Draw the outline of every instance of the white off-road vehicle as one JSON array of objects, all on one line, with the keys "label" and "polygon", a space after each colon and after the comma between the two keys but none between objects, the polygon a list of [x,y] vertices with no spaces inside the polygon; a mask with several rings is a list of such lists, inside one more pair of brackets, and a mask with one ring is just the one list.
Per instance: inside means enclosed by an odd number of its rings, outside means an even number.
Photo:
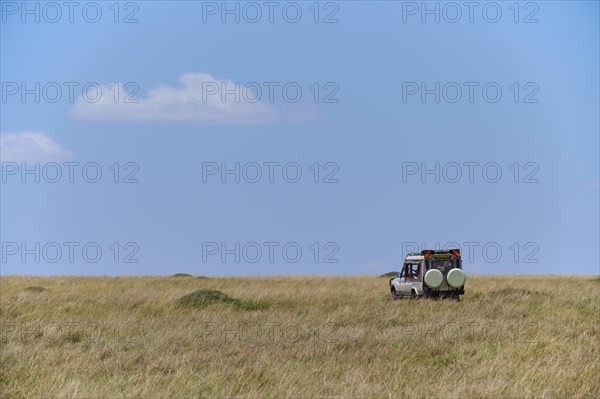
[{"label": "white off-road vehicle", "polygon": [[424,250],[420,253],[411,253],[407,255],[401,270],[395,278],[390,279],[389,284],[393,299],[408,297],[416,298],[421,296],[434,297],[448,297],[456,299],[465,292],[464,288],[466,277],[462,269],[462,262],[459,248],[448,250]]}]

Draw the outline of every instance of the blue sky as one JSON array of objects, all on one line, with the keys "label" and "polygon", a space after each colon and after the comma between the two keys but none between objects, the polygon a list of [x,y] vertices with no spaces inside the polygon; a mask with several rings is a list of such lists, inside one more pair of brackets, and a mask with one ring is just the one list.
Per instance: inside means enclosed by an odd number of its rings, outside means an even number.
[{"label": "blue sky", "polygon": [[[275,2],[272,19],[264,2],[227,2],[239,15],[224,13],[221,2],[121,2],[116,16],[114,2],[78,3],[69,22],[69,10],[58,3],[61,17],[46,3],[26,2],[40,16],[25,13],[20,2],[1,1],[1,112],[2,157],[1,208],[2,274],[35,274],[134,275],[186,273],[205,275],[378,274],[395,269],[409,249],[457,244],[463,249],[465,271],[472,274],[599,274],[599,7],[596,1],[577,1],[477,3],[469,22],[469,9],[457,3],[426,3],[440,15],[423,13],[422,2]],[[91,23],[98,8],[102,13],[97,23]],[[94,101],[97,88],[103,93]]]}]

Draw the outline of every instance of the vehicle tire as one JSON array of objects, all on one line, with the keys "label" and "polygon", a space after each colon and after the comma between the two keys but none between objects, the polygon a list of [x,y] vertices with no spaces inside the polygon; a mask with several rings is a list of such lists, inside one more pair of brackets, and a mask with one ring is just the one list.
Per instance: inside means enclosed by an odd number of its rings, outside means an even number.
[{"label": "vehicle tire", "polygon": [[448,285],[453,288],[459,288],[464,286],[466,280],[466,276],[462,269],[457,268],[453,268],[455,269],[450,270],[447,275],[446,278]]},{"label": "vehicle tire", "polygon": [[438,270],[436,269],[430,269],[425,275],[424,280],[425,284],[430,288],[432,289],[436,289],[442,285],[444,278],[443,274]]},{"label": "vehicle tire", "polygon": [[398,297],[396,291],[394,287],[392,287],[391,291],[392,297],[394,301],[398,299]]},{"label": "vehicle tire", "polygon": [[418,299],[418,297],[415,291],[413,289],[411,292],[411,299]]}]

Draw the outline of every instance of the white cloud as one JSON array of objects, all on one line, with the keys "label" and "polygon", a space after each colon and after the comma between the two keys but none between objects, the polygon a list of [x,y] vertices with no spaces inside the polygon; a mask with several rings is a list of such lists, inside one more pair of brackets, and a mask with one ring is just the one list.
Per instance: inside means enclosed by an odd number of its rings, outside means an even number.
[{"label": "white cloud", "polygon": [[19,133],[4,133],[0,134],[0,158],[2,162],[59,162],[68,160],[72,158],[73,154],[54,141],[43,132],[21,132]]},{"label": "white cloud", "polygon": [[[252,88],[229,80],[219,80],[206,73],[187,73],[180,76],[180,85],[176,87],[165,85],[149,90],[146,99],[134,96],[126,99],[128,95],[126,89],[131,89],[120,84],[112,89],[107,86],[101,86],[102,94],[96,103],[82,96],[74,104],[71,111],[74,117],[80,119],[106,121],[158,121],[189,122],[203,124],[256,124],[272,122],[276,117],[276,113],[272,107],[260,101],[255,94]],[[96,93],[92,88],[89,97],[95,97]],[[228,94],[222,97],[225,88]]]}]

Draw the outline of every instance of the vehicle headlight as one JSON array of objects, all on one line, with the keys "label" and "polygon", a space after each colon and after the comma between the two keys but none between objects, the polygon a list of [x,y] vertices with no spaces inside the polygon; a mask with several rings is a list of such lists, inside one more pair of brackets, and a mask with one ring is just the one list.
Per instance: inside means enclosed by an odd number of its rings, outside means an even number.
[{"label": "vehicle headlight", "polygon": [[435,269],[431,269],[425,274],[424,281],[426,285],[430,288],[434,289],[439,288],[443,281],[443,275],[439,270]]},{"label": "vehicle headlight", "polygon": [[446,279],[447,279],[448,286],[449,285],[454,288],[459,288],[463,286],[464,286],[466,279],[465,273],[460,269],[459,268],[455,268],[448,272]]}]

